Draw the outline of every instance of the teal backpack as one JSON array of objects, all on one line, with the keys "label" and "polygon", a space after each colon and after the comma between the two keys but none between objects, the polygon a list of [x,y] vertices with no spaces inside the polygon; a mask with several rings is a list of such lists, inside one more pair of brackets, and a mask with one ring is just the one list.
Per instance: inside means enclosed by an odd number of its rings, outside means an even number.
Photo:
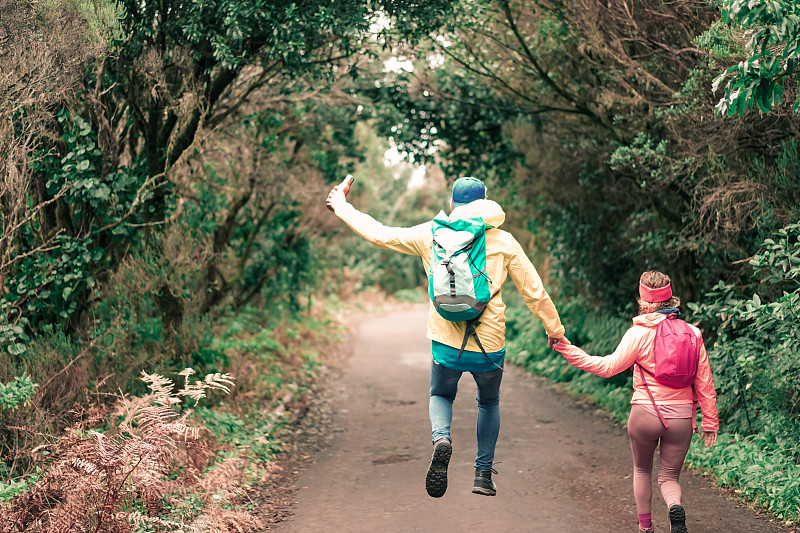
[{"label": "teal backpack", "polygon": [[433,238],[429,276],[429,295],[435,309],[440,316],[452,322],[467,322],[467,327],[459,356],[463,351],[469,337],[473,336],[481,350],[485,353],[475,332],[480,316],[488,303],[497,293],[492,294],[490,288],[491,281],[486,273],[485,223],[481,218],[451,219],[442,211],[433,219],[432,230]]}]

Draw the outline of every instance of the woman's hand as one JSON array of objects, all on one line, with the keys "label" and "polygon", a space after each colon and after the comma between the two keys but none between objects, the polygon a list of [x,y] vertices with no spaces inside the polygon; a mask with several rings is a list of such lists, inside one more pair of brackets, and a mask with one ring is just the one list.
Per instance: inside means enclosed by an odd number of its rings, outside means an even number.
[{"label": "woman's hand", "polygon": [[703,434],[704,447],[710,447],[714,446],[717,440],[717,431],[705,431],[704,429]]},{"label": "woman's hand", "polygon": [[555,349],[556,345],[563,343],[568,345],[571,344],[569,340],[564,336],[560,337],[548,337],[548,341],[549,347]]}]

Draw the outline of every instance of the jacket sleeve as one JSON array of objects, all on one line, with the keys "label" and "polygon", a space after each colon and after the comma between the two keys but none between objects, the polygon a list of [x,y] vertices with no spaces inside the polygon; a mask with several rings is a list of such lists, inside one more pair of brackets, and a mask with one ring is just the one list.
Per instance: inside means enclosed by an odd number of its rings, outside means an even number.
[{"label": "jacket sleeve", "polygon": [[510,276],[527,306],[536,318],[542,322],[549,337],[562,337],[565,333],[565,329],[562,324],[556,308],[542,284],[541,278],[519,243],[512,237],[512,249],[508,260],[507,269]]},{"label": "jacket sleeve", "polygon": [[359,211],[349,203],[337,209],[335,214],[350,227],[353,231],[376,247],[409,255],[420,256],[425,253],[426,245],[425,237],[430,233],[430,224],[427,223],[408,228],[392,227],[385,226],[367,214]]},{"label": "jacket sleeve", "polygon": [[700,351],[699,355],[698,368],[695,381],[695,387],[702,416],[702,429],[706,431],[717,431],[719,427],[718,411],[716,405],[716,395],[707,352],[700,335],[698,335],[700,339]]},{"label": "jacket sleeve", "polygon": [[640,348],[641,335],[636,332],[636,328],[630,328],[625,334],[617,348],[612,354],[605,356],[593,356],[588,354],[580,348],[574,345],[561,342],[554,348],[559,352],[572,364],[581,369],[602,377],[607,378],[617,374],[631,367],[636,361]]}]

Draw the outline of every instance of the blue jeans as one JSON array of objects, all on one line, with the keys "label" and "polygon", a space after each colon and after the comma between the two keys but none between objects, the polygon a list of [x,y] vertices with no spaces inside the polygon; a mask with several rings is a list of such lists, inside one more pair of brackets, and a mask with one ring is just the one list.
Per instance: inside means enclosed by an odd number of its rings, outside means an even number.
[{"label": "blue jeans", "polygon": [[[499,400],[499,391],[503,372],[500,368],[485,372],[470,372],[478,387],[477,454],[474,466],[476,470],[487,471],[491,469],[494,459],[495,448],[500,426]],[[463,372],[448,368],[432,359],[429,411],[432,430],[432,441],[435,442],[444,437],[452,441],[450,434],[450,427],[452,419],[452,407],[457,393],[459,380]]]}]

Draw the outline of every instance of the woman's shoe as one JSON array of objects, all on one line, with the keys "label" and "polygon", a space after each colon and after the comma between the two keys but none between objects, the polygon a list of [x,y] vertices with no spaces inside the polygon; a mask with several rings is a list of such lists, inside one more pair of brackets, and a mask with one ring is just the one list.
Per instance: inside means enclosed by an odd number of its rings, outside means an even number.
[{"label": "woman's shoe", "polygon": [[669,509],[669,517],[671,526],[670,533],[687,533],[685,522],[685,512],[683,507],[679,504],[673,504]]},{"label": "woman's shoe", "polygon": [[652,527],[647,529],[642,529],[640,526],[638,532],[641,533],[654,533],[654,529]]}]

